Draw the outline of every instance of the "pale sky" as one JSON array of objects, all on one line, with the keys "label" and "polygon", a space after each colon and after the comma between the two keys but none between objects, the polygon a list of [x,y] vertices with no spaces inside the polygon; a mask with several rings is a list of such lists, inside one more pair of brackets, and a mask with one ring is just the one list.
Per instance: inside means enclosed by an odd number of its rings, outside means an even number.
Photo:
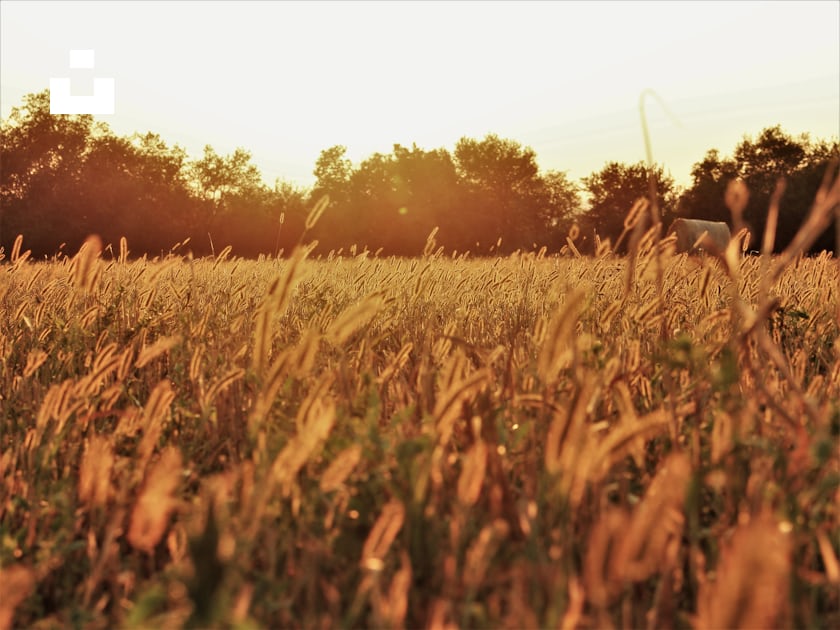
[{"label": "pale sky", "polygon": [[[115,77],[115,115],[99,115],[118,135],[153,131],[199,158],[206,143],[224,155],[241,146],[251,152],[268,185],[277,177],[309,187],[315,162],[322,149],[343,143],[355,164],[377,151],[389,154],[394,143],[452,150],[458,139],[495,133],[534,148],[541,168],[567,171],[572,180],[591,174],[609,161],[634,162],[645,158],[638,108],[639,96],[646,87],[656,91],[683,125],[677,128],[653,100],[648,105],[654,155],[680,184],[689,184],[691,166],[713,147],[729,155],[744,134],[757,135],[764,127],[779,124],[789,133],[828,139],[840,136],[840,1],[796,2],[458,2],[85,2],[0,2],[0,114],[5,119],[24,95],[48,88],[50,77],[72,77],[75,94],[92,90],[92,76]],[[69,49],[95,49],[95,71],[68,69]]]}]

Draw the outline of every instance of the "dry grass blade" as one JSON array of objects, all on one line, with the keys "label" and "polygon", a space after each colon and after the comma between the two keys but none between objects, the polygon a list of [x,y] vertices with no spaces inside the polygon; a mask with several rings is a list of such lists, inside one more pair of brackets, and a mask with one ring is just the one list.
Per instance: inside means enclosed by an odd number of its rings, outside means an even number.
[{"label": "dry grass blade", "polygon": [[92,292],[95,288],[101,275],[101,266],[97,264],[102,250],[102,241],[97,235],[91,235],[85,241],[71,263],[70,271],[72,283],[79,289],[86,293]]},{"label": "dry grass blade", "polygon": [[457,493],[458,500],[465,506],[473,506],[479,498],[484,481],[487,463],[487,445],[480,440],[473,445],[465,456],[462,470],[458,480]]},{"label": "dry grass blade", "polygon": [[[780,202],[786,187],[786,181],[781,177],[777,182],[776,186],[770,200],[763,239],[762,242],[761,253],[763,257],[769,257],[773,251],[778,221],[779,209]],[[765,268],[761,276],[765,276],[766,270]],[[768,258],[764,259],[769,262]]]},{"label": "dry grass blade", "polygon": [[440,444],[448,442],[452,429],[452,425],[459,416],[460,412],[459,404],[469,399],[485,385],[489,379],[489,373],[485,368],[474,372],[462,380],[452,384],[442,396],[437,400],[434,411],[435,423]]},{"label": "dry grass blade", "polygon": [[117,344],[113,343],[100,350],[95,359],[90,374],[79,381],[76,390],[82,395],[92,396],[99,391],[103,380],[107,377],[109,373],[116,371],[123,358],[121,355],[116,354],[118,348]]},{"label": "dry grass blade", "polygon": [[23,238],[23,234],[18,234],[15,239],[10,255],[10,261],[12,265],[16,264],[20,256],[20,251],[22,246]]},{"label": "dry grass blade", "polygon": [[336,318],[326,331],[326,338],[336,346],[342,346],[353,333],[353,332],[369,323],[380,311],[385,303],[382,294],[374,294],[364,298],[357,304],[347,309]]},{"label": "dry grass blade", "polygon": [[402,527],[405,516],[405,508],[402,502],[397,499],[393,499],[385,505],[370,532],[364,544],[360,564],[363,568],[373,571],[380,571],[384,565],[383,560]]},{"label": "dry grass blade", "polygon": [[739,178],[737,178],[730,181],[727,185],[724,195],[724,200],[725,204],[732,214],[734,231],[737,232],[743,228],[743,214],[747,206],[749,199],[749,190],[744,181]]},{"label": "dry grass blade", "polygon": [[713,464],[717,464],[730,452],[734,445],[733,434],[734,436],[734,422],[731,416],[724,411],[716,410],[713,417],[710,460]]},{"label": "dry grass blade", "polygon": [[558,406],[554,409],[553,416],[545,441],[544,457],[546,470],[552,474],[576,468],[575,459],[571,454],[577,454],[585,444],[590,441],[584,422],[587,416],[587,408],[595,387],[594,381],[584,382],[582,387],[570,402]]},{"label": "dry grass blade", "polygon": [[0,567],[0,581],[3,585],[3,595],[0,599],[0,630],[8,630],[15,627],[13,623],[15,611],[20,604],[26,600],[35,589],[36,583],[35,570],[21,564]]},{"label": "dry grass blade", "polygon": [[816,535],[819,549],[826,571],[826,575],[828,582],[835,585],[840,584],[840,563],[828,537],[823,530],[817,530]]},{"label": "dry grass blade", "polygon": [[159,460],[153,465],[145,479],[138,498],[132,511],[127,540],[133,547],[150,555],[154,554],[155,547],[161,541],[168,526],[170,516],[177,504],[177,500],[173,495],[180,483],[182,464],[180,451],[174,447],[168,447],[163,452]]},{"label": "dry grass blade", "polygon": [[168,352],[173,348],[182,342],[182,338],[178,335],[160,338],[151,345],[145,346],[141,349],[135,362],[135,367],[139,369],[144,367],[155,359]]},{"label": "dry grass blade", "polygon": [[592,379],[586,379],[571,401],[556,408],[546,436],[544,461],[546,471],[557,478],[555,487],[561,496],[567,497],[572,507],[576,507],[582,500],[587,483],[594,441],[589,425],[586,421],[589,413],[588,409],[596,391],[596,382]]},{"label": "dry grass blade", "polygon": [[140,461],[140,470],[144,469],[158,442],[161,433],[164,420],[168,413],[171,404],[176,396],[168,380],[162,380],[156,386],[151,393],[143,411],[143,436],[138,447],[138,454]]},{"label": "dry grass blade", "polygon": [[129,250],[128,249],[127,240],[124,236],[120,238],[120,251],[118,261],[121,264],[126,264],[128,261]]},{"label": "dry grass blade", "polygon": [[538,357],[537,370],[544,384],[548,385],[555,381],[560,371],[568,366],[574,355],[575,347],[573,335],[586,294],[583,289],[576,289],[567,298],[565,305],[556,311],[548,326],[545,339],[543,343]]},{"label": "dry grass blade", "polygon": [[609,238],[601,240],[596,233],[596,243],[595,258],[603,258],[608,256],[613,253],[613,249]]},{"label": "dry grass blade", "polygon": [[272,478],[274,482],[282,486],[284,495],[288,494],[296,476],[322,441],[327,438],[334,424],[336,412],[335,405],[331,400],[325,398],[317,397],[307,406],[305,418],[298,433],[283,449],[278,455],[272,466]]},{"label": "dry grass blade", "polygon": [[323,376],[312,388],[307,396],[300,405],[298,412],[295,418],[295,424],[299,434],[305,433],[309,424],[312,420],[314,411],[322,405],[329,402],[329,397],[328,393],[333,381],[333,376],[328,374]]},{"label": "dry grass blade", "polygon": [[306,218],[305,223],[305,228],[307,231],[312,229],[317,223],[323,213],[328,206],[330,200],[328,195],[323,195],[309,213]]},{"label": "dry grass blade", "polygon": [[[632,429],[638,426],[638,418],[630,389],[625,381],[621,380],[614,383],[613,388],[615,406],[619,416],[620,422],[619,426],[611,431],[610,436],[620,432],[623,427]],[[628,442],[613,455],[620,456],[624,451],[628,451],[640,469],[644,466],[644,454],[645,438],[637,435]]]},{"label": "dry grass blade", "polygon": [[264,420],[274,402],[280,389],[289,373],[295,349],[288,349],[275,357],[265,376],[265,381],[253,406],[249,419],[249,425],[252,431]]},{"label": "dry grass blade", "polygon": [[111,490],[111,475],[115,459],[110,439],[104,436],[94,435],[86,444],[82,458],[79,473],[78,495],[79,501],[90,509],[97,507],[105,507],[108,501]]},{"label": "dry grass blade", "polygon": [[50,386],[39,409],[36,419],[37,438],[33,446],[37,446],[43,436],[48,424],[52,420],[57,420],[59,425],[58,432],[71,415],[83,406],[84,401],[79,399],[76,393],[76,385],[73,381],[68,379],[60,384]]},{"label": "dry grass blade", "polygon": [[599,324],[603,329],[605,333],[610,331],[612,321],[615,317],[625,306],[622,301],[613,301],[602,313],[599,320]]},{"label": "dry grass blade", "polygon": [[377,616],[385,622],[390,628],[404,628],[405,619],[408,609],[409,592],[412,585],[412,570],[410,558],[406,552],[400,553],[401,563],[400,569],[395,573],[386,597],[376,597]]},{"label": "dry grass blade", "polygon": [[204,357],[205,347],[202,345],[196,345],[191,358],[189,366],[189,376],[190,382],[197,386],[201,377],[201,368]]},{"label": "dry grass blade", "polygon": [[619,592],[622,585],[613,574],[611,559],[630,521],[630,517],[626,510],[618,508],[610,508],[605,511],[595,524],[588,537],[585,559],[583,569],[583,582],[587,599],[596,606],[603,608],[609,605]]},{"label": "dry grass blade", "polygon": [[202,408],[207,408],[212,405],[218,396],[236,382],[242,379],[245,375],[245,370],[240,368],[233,368],[223,376],[212,384],[201,402]]},{"label": "dry grass blade", "polygon": [[227,259],[232,251],[232,246],[228,245],[223,249],[215,259],[213,265],[212,269],[215,271],[218,266]]},{"label": "dry grass blade", "polygon": [[40,349],[33,349],[28,354],[26,364],[23,371],[23,378],[27,379],[33,375],[45,362],[48,358],[48,354]]},{"label": "dry grass blade", "polygon": [[[23,240],[23,236],[18,234],[13,244],[9,261],[11,264],[13,271],[17,272],[23,269],[26,262],[30,257],[32,252],[28,250],[20,252]],[[0,246],[0,262],[6,259],[5,248]]]},{"label": "dry grass blade", "polygon": [[660,301],[657,299],[653,299],[640,304],[637,308],[634,314],[634,319],[639,322],[643,322],[649,324],[654,321],[651,315],[656,309],[660,305]]},{"label": "dry grass blade", "polygon": [[183,263],[179,258],[172,257],[164,260],[154,266],[149,275],[146,284],[154,287],[163,276],[165,273],[173,271]]},{"label": "dry grass blade", "polygon": [[631,447],[635,440],[667,432],[670,426],[670,418],[665,409],[659,409],[633,422],[622,423],[619,427],[609,433],[599,444],[592,460],[591,467],[591,478],[596,481],[602,479],[607,473],[612,465]]},{"label": "dry grass blade", "polygon": [[477,538],[467,551],[464,563],[463,580],[464,585],[467,589],[474,590],[479,589],[485,579],[489,565],[499,546],[508,536],[510,527],[504,519],[497,519],[482,529]]},{"label": "dry grass blade", "polygon": [[788,533],[789,527],[777,522],[770,515],[765,515],[737,528],[730,543],[723,548],[714,581],[703,583],[698,595],[696,628],[700,630],[725,628],[742,629],[781,627],[790,627],[788,597],[789,582],[791,570],[791,541]]},{"label": "dry grass blade", "polygon": [[404,344],[393,360],[383,372],[378,377],[377,382],[381,385],[387,383],[394,375],[398,371],[404,367],[414,346],[413,342],[409,342]]},{"label": "dry grass blade", "polygon": [[618,250],[625,237],[637,226],[644,216],[648,209],[649,203],[647,199],[643,198],[638,198],[634,203],[624,220],[623,225],[623,229],[616,242],[613,248],[614,252]]},{"label": "dry grass blade", "polygon": [[340,488],[358,464],[361,459],[362,453],[362,449],[360,445],[356,444],[340,452],[323,473],[320,480],[319,487],[322,492],[331,492]]},{"label": "dry grass blade", "polygon": [[683,507],[692,471],[689,456],[683,453],[674,453],[664,461],[639,505],[635,509],[628,529],[624,531],[611,562],[611,573],[620,581],[629,580],[640,581],[665,568],[665,556],[669,541],[681,539],[684,521]]},{"label": "dry grass blade", "polygon": [[116,377],[119,382],[123,382],[127,377],[133,363],[134,355],[134,347],[129,345],[123,351],[119,356],[116,373]]},{"label": "dry grass blade", "polygon": [[424,258],[428,258],[432,256],[435,251],[437,245],[436,240],[436,235],[440,228],[436,226],[432,230],[427,237],[426,243],[424,247],[423,256]]},{"label": "dry grass blade", "polygon": [[310,327],[302,336],[297,346],[295,346],[291,363],[291,374],[299,378],[305,378],[312,372],[321,343],[322,337],[316,329]]},{"label": "dry grass blade", "polygon": [[264,299],[257,312],[254,339],[254,350],[252,368],[260,374],[268,360],[273,338],[273,328],[272,323],[275,317],[279,317],[284,313],[295,286],[300,279],[299,269],[308,252],[305,248],[298,248],[293,253],[281,273],[272,283]]},{"label": "dry grass blade", "polygon": [[568,588],[568,598],[569,604],[560,623],[560,630],[574,630],[579,627],[579,623],[582,615],[585,601],[584,590],[576,576],[569,579]]}]

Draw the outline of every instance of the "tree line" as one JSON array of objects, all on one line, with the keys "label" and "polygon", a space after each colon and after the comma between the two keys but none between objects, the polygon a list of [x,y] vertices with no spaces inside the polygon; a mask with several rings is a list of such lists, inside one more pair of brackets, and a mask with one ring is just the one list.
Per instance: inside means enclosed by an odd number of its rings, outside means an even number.
[{"label": "tree line", "polygon": [[[304,238],[318,240],[318,253],[371,251],[389,255],[417,255],[423,252],[429,234],[437,227],[436,243],[447,251],[470,252],[476,255],[538,249],[560,250],[573,226],[578,250],[591,254],[596,239],[617,241],[629,209],[638,198],[649,196],[647,165],[609,162],[600,170],[574,183],[564,172],[540,170],[535,152],[515,141],[491,134],[482,139],[461,138],[452,151],[394,145],[391,154],[376,153],[356,165],[346,157],[346,147],[334,146],[322,151],[314,167],[316,182],[310,190],[280,180],[266,186],[248,151],[240,148],[225,157],[206,145],[203,156],[192,160],[180,146],[170,146],[156,133],[116,136],[107,125],[85,115],[50,115],[48,91],[28,95],[0,126],[0,246],[8,252],[19,233],[35,258],[75,251],[89,233],[99,234],[105,244],[116,245],[124,235],[133,255],[159,255],[179,246],[198,255],[212,254],[229,245],[238,256],[286,253]],[[788,180],[781,204],[775,248],[784,249],[806,216],[829,163],[839,152],[837,139],[812,141],[806,133],[795,138],[777,126],[764,129],[756,138],[744,137],[729,157],[712,148],[692,169],[690,187],[681,190],[660,165],[653,168],[664,223],[679,217],[731,221],[723,196],[729,180],[743,178],[751,193],[744,217],[756,244],[763,230],[770,196],[780,175]],[[314,227],[305,225],[310,208],[326,196],[330,202]],[[812,251],[835,250],[833,225],[819,238]]]}]

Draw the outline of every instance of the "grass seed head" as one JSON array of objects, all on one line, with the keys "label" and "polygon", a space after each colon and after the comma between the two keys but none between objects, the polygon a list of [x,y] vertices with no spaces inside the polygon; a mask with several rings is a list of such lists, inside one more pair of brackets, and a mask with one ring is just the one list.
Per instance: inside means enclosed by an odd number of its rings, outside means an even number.
[{"label": "grass seed head", "polygon": [[162,453],[159,459],[149,470],[131,514],[127,540],[133,547],[150,555],[154,553],[155,548],[162,539],[169,524],[169,518],[178,503],[174,493],[180,484],[182,468],[182,458],[179,450],[174,447],[167,447]]}]

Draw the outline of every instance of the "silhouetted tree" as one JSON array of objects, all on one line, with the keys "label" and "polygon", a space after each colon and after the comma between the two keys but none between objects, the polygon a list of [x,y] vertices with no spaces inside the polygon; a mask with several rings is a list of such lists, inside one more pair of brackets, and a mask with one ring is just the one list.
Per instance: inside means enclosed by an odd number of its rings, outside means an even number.
[{"label": "silhouetted tree", "polygon": [[[636,201],[640,198],[649,199],[649,170],[643,161],[630,165],[611,161],[601,170],[582,179],[584,186],[590,197],[590,206],[580,219],[584,233],[596,232],[602,240],[608,238],[615,244],[623,229],[625,218]],[[676,201],[676,190],[673,178],[659,166],[654,166],[654,173],[657,184],[657,192],[661,218],[666,229],[672,217]]]},{"label": "silhouetted tree", "polygon": [[313,173],[317,179],[313,191],[313,198],[319,198],[324,195],[329,195],[332,205],[344,205],[348,201],[350,177],[353,171],[352,163],[346,156],[347,148],[339,144],[322,151],[317,160]]},{"label": "silhouetted tree", "polygon": [[352,163],[346,156],[346,146],[336,145],[322,151],[317,160],[313,173],[316,178],[309,204],[313,205],[325,195],[329,195],[330,205],[313,232],[313,236],[319,240],[322,250],[347,248],[358,241],[365,228],[353,213],[350,190],[350,180],[354,171]]},{"label": "silhouetted tree", "polygon": [[[306,239],[319,238],[322,251],[359,245],[391,254],[418,255],[431,229],[438,227],[437,241],[448,249],[484,254],[549,245],[554,251],[561,246],[572,221],[580,222],[584,238],[596,230],[602,238],[616,239],[635,200],[648,195],[648,171],[643,163],[628,165],[613,162],[581,181],[590,198],[590,209],[581,213],[580,189],[561,172],[540,172],[533,149],[491,133],[480,140],[464,137],[456,145],[454,153],[395,145],[389,154],[375,153],[355,167],[340,144],[322,151],[315,165],[316,184],[310,193],[279,180],[272,189],[264,185],[249,152],[241,148],[224,157],[207,145],[201,158],[190,161],[182,147],[170,147],[154,132],[120,137],[90,116],[49,114],[49,91],[28,95],[0,127],[0,245],[8,250],[18,232],[36,256],[53,254],[64,244],[72,252],[90,232],[99,234],[107,245],[126,235],[133,254],[161,253],[190,236],[190,248],[199,255],[211,251],[210,232],[218,249],[230,244],[238,255],[250,256],[292,249],[305,234],[305,219],[311,207],[326,193],[332,202],[313,231],[306,231]],[[755,140],[746,136],[729,158],[712,149],[692,168],[692,186],[680,196],[679,216],[731,221],[723,199],[727,184],[735,176],[745,179],[751,193],[745,216],[757,240],[765,224],[768,199],[780,174],[789,180],[781,205],[776,242],[777,250],[787,245],[810,208],[829,161],[840,153],[837,140],[812,142],[806,134],[793,138],[777,126],[763,130]],[[673,218],[677,192],[671,177],[655,166],[661,215],[666,224]],[[814,250],[835,246],[831,229],[816,242]],[[494,249],[501,236],[502,248]]]},{"label": "silhouetted tree", "polygon": [[396,144],[391,154],[385,155],[377,153],[361,163],[351,176],[349,189],[352,215],[358,219],[363,229],[356,233],[360,242],[375,250],[381,247],[387,253],[418,255],[422,251],[429,233],[436,226],[445,235],[449,245],[456,246],[464,226],[458,212],[460,198],[457,177],[450,155],[445,150],[425,151],[413,146],[411,150]]},{"label": "silhouetted tree", "polygon": [[[171,149],[155,134],[116,137],[105,123],[94,124],[91,116],[50,115],[48,92],[26,96],[23,107],[16,108],[8,120],[2,122],[2,178],[0,182],[0,244],[8,248],[18,232],[24,234],[26,245],[37,255],[50,255],[66,243],[66,251],[73,251],[89,233],[98,233],[108,245],[126,236],[133,253],[160,253],[196,231],[205,233],[212,222],[227,213],[231,225],[241,232],[249,222],[258,236],[266,232],[248,217],[271,207],[270,191],[261,184],[258,170],[250,162],[250,154],[240,148],[229,157],[220,157],[208,146],[204,158],[188,164],[185,152],[177,146]],[[253,232],[242,236],[245,244],[256,243]]]},{"label": "silhouetted tree", "polygon": [[80,177],[80,194],[86,210],[85,232],[97,232],[105,243],[116,244],[122,236],[126,237],[133,252],[159,252],[184,239],[189,232],[194,202],[189,195],[183,174],[186,153],[179,147],[170,150],[156,134],[137,135],[122,138],[106,133],[89,138],[87,156]]},{"label": "silhouetted tree", "polygon": [[681,196],[678,206],[678,213],[681,217],[686,218],[726,222],[731,225],[731,212],[725,205],[724,196],[728,183],[739,176],[738,164],[733,160],[721,158],[717,149],[710,149],[703,160],[694,165],[691,172],[692,184]]},{"label": "silhouetted tree", "polygon": [[49,91],[24,96],[24,105],[13,109],[8,120],[3,121],[0,129],[0,243],[8,250],[17,234],[24,232],[27,246],[37,255],[54,253],[64,241],[72,248],[78,246],[86,235],[87,209],[81,204],[79,182],[84,165],[90,136],[94,127],[92,115],[51,115],[49,109]]},{"label": "silhouetted tree", "polygon": [[[786,133],[778,125],[763,130],[755,140],[746,135],[737,146],[732,158],[721,158],[718,150],[710,150],[703,161],[696,163],[692,170],[692,184],[680,199],[680,215],[685,217],[727,221],[731,224],[731,214],[724,202],[724,193],[729,182],[736,177],[742,178],[749,189],[750,195],[744,218],[753,235],[751,247],[758,248],[765,228],[769,200],[778,179],[783,176],[787,181],[786,191],[780,202],[780,211],[775,242],[775,251],[781,251],[790,241],[807,215],[831,158],[838,155],[838,141],[812,143],[807,133],[795,138]],[[813,247],[812,252],[831,247],[833,229],[829,228]]]},{"label": "silhouetted tree", "polygon": [[250,162],[251,154],[243,148],[237,148],[230,156],[220,156],[210,145],[206,145],[203,158],[192,162],[188,168],[190,185],[201,201],[206,216],[196,218],[208,232],[213,229],[219,217],[234,212],[234,206],[239,206],[240,212],[243,205],[242,201],[253,202],[259,199],[264,188],[258,168]]},{"label": "silhouetted tree", "polygon": [[578,185],[570,181],[565,172],[555,171],[549,171],[538,176],[530,203],[529,212],[533,213],[539,230],[538,245],[547,245],[552,251],[556,251],[563,245],[565,237],[575,218],[581,211],[581,201]]},{"label": "silhouetted tree", "polygon": [[454,163],[450,154],[444,149],[425,151],[413,145],[411,150],[396,144],[393,151],[393,163],[394,173],[392,182],[399,195],[398,199],[403,202],[397,209],[397,228],[409,236],[406,245],[414,251],[422,251],[428,235],[435,226],[439,228],[439,242],[449,249],[462,248],[468,240],[469,225],[464,216],[459,210],[462,202],[462,196]]},{"label": "silhouetted tree", "polygon": [[522,247],[530,247],[539,235],[540,226],[537,213],[533,211],[533,201],[540,187],[535,152],[529,147],[523,147],[516,141],[500,138],[494,134],[488,134],[482,141],[464,137],[456,144],[454,156],[456,168],[466,195],[465,211],[473,216],[480,213],[484,216],[476,225],[477,231],[475,240],[490,243],[502,237],[504,250],[508,251]]},{"label": "silhouetted tree", "polygon": [[339,146],[323,151],[316,166],[317,183],[313,192],[313,200],[322,193],[329,193],[333,203],[316,230],[317,237],[331,248],[348,247],[353,243],[390,254],[416,255],[422,252],[431,229],[439,228],[437,239],[447,250],[476,251],[476,242],[483,242],[483,254],[502,236],[506,252],[518,247],[529,248],[537,244],[552,244],[563,227],[563,221],[580,206],[577,188],[560,172],[539,173],[532,150],[491,135],[481,141],[464,138],[458,143],[456,160],[444,149],[426,151],[414,145],[410,148],[395,144],[391,154],[374,153],[355,168],[344,156],[345,148]]},{"label": "silhouetted tree", "polygon": [[[793,176],[789,180],[780,206],[791,209],[786,218],[795,217],[796,224],[784,226],[785,233],[780,234],[786,245],[795,234],[814,202],[815,196],[826,175],[831,161],[840,159],[840,144],[836,139],[832,141],[819,141],[809,144],[806,156]],[[840,253],[835,224],[837,215],[835,213],[835,222],[831,224],[815,242],[810,251],[815,253],[825,250]],[[834,170],[834,177],[838,177],[838,172]]]},{"label": "silhouetted tree", "polygon": [[267,214],[271,217],[273,234],[275,239],[273,253],[277,254],[281,249],[289,253],[300,240],[305,228],[305,220],[311,207],[318,199],[312,199],[311,191],[278,178],[275,183],[271,196],[271,202]]}]

